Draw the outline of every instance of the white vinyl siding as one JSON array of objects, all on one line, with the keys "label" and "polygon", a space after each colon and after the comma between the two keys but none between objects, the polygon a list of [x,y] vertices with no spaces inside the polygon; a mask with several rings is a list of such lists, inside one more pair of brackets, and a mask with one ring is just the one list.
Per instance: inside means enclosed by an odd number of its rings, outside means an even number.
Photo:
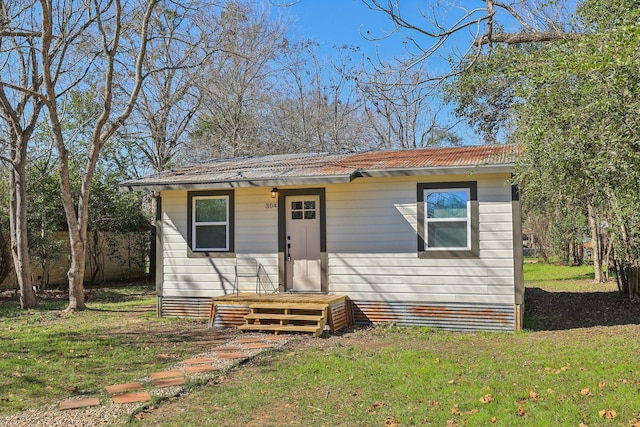
[{"label": "white vinyl siding", "polygon": [[[291,186],[285,188],[326,188],[326,254],[328,261],[328,292],[348,295],[354,301],[391,301],[424,303],[515,304],[514,279],[512,205],[508,174],[497,175],[477,175],[370,178],[359,178],[350,183],[306,186]],[[416,245],[418,228],[416,186],[418,182],[471,181],[477,181],[479,256],[469,258],[419,258]],[[230,293],[234,279],[235,257],[190,257],[187,242],[187,191],[162,191],[163,297],[207,297]],[[233,231],[235,238],[234,256],[254,256],[264,266],[272,281],[278,282],[278,209],[270,195],[270,188],[234,188],[235,210]],[[245,284],[246,291],[255,288],[255,282]]]},{"label": "white vinyl siding", "polygon": [[[235,276],[235,256],[225,257],[190,256],[187,241],[188,220],[186,207],[188,203],[187,191],[162,191],[162,200],[163,290],[163,297],[208,297],[231,293]],[[260,262],[273,282],[277,284],[278,265],[277,256],[277,209],[267,209],[268,204],[273,203],[268,189],[235,189],[235,219],[234,224],[235,242],[234,255],[239,256],[254,257]],[[240,291],[255,291],[255,279],[247,279],[240,282]]]},{"label": "white vinyl siding", "polygon": [[[376,179],[356,181],[348,185],[335,185],[327,187],[327,238],[329,282],[329,292],[346,293],[355,301],[395,301],[435,303],[469,303],[514,304],[514,284],[511,189],[507,175],[496,178],[479,175],[472,177],[477,181],[479,256],[467,258],[419,258],[416,253],[417,213],[416,182],[455,181],[455,177]],[[470,176],[459,176],[459,181],[468,181]]]}]

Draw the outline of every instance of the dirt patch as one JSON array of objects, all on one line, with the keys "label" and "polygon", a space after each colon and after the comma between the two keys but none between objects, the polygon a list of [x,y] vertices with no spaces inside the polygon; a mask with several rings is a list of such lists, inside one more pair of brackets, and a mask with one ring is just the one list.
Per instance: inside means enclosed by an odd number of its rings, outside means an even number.
[{"label": "dirt patch", "polygon": [[579,328],[589,328],[599,326],[612,326],[619,325],[640,324],[640,302],[619,296],[617,292],[570,292],[556,291],[534,287],[528,287],[525,294],[525,318],[527,322],[526,327],[535,330],[563,330]]}]

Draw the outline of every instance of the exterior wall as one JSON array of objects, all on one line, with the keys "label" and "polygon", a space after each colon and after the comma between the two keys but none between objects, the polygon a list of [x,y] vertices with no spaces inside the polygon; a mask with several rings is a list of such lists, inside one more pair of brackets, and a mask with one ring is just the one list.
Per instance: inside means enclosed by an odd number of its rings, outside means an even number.
[{"label": "exterior wall", "polygon": [[[235,257],[204,257],[188,254],[187,235],[187,191],[164,191],[162,195],[162,281],[162,297],[208,297],[232,293],[235,274]],[[236,256],[254,257],[261,263],[272,281],[277,282],[278,272],[278,248],[277,203],[270,197],[269,188],[240,188],[235,190],[235,250]],[[245,277],[240,283],[240,291],[255,291],[255,279]]]},{"label": "exterior wall", "polygon": [[[333,186],[327,189],[327,243],[329,255],[330,292],[348,293],[351,299],[373,301],[403,301],[514,304],[514,278],[511,200],[511,187],[505,184],[509,177],[494,178],[477,176],[478,188],[480,258],[421,259],[417,257],[417,224],[416,179],[407,179],[358,181],[344,186]],[[469,180],[468,176],[423,180],[419,182]]]},{"label": "exterior wall", "polygon": [[[512,196],[509,175],[479,175],[413,177],[359,178],[351,183],[307,186],[326,188],[326,229],[328,268],[328,292],[348,295],[353,305],[357,321],[394,321],[401,324],[425,324],[456,329],[486,329],[515,330],[516,278]],[[417,183],[463,181],[478,182],[478,199],[480,252],[478,258],[418,258],[417,253]],[[187,191],[162,191],[162,291],[160,297],[170,300],[177,298],[203,298],[231,293],[233,289],[235,257],[203,257],[189,253],[187,243]],[[278,280],[278,212],[276,200],[270,197],[269,188],[235,188],[235,255],[256,257],[275,284]],[[241,291],[255,291],[255,279],[246,279],[240,286]],[[305,188],[304,185],[284,188]]]}]

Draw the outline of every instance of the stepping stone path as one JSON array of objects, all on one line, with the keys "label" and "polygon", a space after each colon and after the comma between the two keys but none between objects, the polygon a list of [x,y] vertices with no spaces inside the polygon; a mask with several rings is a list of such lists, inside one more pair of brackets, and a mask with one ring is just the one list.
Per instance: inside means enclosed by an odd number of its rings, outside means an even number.
[{"label": "stepping stone path", "polygon": [[[150,386],[160,389],[173,386],[180,386],[186,384],[185,373],[194,374],[218,371],[216,364],[224,360],[240,359],[250,357],[242,350],[263,350],[275,347],[269,341],[273,342],[286,340],[290,337],[279,335],[265,335],[261,337],[245,337],[232,340],[239,345],[226,345],[212,349],[213,357],[197,357],[184,360],[184,365],[180,370],[176,369],[152,373],[149,375],[151,379]],[[152,396],[139,381],[129,383],[106,386],[105,390],[115,404],[149,402]],[[101,405],[100,398],[96,397],[73,399],[60,402],[59,411],[84,408]]]}]

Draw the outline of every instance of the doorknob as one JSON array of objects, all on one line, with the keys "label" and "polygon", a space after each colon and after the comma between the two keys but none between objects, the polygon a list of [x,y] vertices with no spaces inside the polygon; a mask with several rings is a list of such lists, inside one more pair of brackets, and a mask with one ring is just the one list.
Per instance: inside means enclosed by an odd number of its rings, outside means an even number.
[{"label": "doorknob", "polygon": [[287,261],[290,262],[291,262],[291,243],[288,243],[287,246]]}]

